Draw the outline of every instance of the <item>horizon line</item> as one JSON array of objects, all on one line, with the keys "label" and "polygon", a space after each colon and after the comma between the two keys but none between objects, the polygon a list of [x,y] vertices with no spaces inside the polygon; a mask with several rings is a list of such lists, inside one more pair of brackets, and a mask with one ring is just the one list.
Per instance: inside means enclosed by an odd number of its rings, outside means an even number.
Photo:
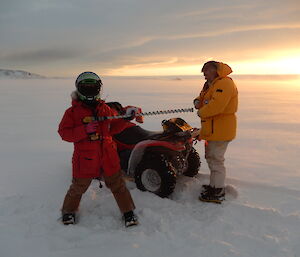
[{"label": "horizon line", "polygon": [[[112,78],[118,78],[133,79],[135,78],[140,79],[163,78],[167,78],[176,80],[180,80],[183,78],[200,78],[204,75],[200,74],[198,75],[100,75],[101,77]],[[229,77],[233,77],[242,78],[251,77],[255,78],[255,77],[259,78],[266,77],[278,77],[276,78],[283,77],[296,78],[300,78],[300,74],[234,74],[230,74]],[[70,79],[74,77],[72,76],[48,76],[50,77],[45,76],[45,78],[62,79]]]}]

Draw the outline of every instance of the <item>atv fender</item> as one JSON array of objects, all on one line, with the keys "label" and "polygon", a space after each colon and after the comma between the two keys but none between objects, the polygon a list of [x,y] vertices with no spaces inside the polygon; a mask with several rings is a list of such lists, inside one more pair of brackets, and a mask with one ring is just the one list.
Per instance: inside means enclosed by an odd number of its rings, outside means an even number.
[{"label": "atv fender", "polygon": [[146,140],[137,144],[132,151],[131,155],[130,155],[128,167],[129,175],[133,176],[135,172],[135,170],[140,161],[142,160],[145,150],[150,147],[161,147],[169,149],[172,151],[181,151],[185,150],[185,146],[181,144],[168,142],[166,141],[150,140]]}]

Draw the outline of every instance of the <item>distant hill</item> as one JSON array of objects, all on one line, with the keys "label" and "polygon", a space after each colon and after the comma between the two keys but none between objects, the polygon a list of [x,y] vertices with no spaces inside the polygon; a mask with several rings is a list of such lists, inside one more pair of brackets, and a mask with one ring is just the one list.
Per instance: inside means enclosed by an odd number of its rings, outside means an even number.
[{"label": "distant hill", "polygon": [[25,71],[19,70],[14,70],[0,69],[0,78],[4,78],[19,79],[39,79],[46,78],[46,77],[41,75]]}]

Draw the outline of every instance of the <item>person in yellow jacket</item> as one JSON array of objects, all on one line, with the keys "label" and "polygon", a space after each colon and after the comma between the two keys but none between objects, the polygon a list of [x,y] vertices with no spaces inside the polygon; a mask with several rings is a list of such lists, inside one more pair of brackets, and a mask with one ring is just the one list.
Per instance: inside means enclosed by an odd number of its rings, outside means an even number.
[{"label": "person in yellow jacket", "polygon": [[221,203],[225,198],[225,182],[226,170],[224,164],[224,156],[229,142],[235,138],[236,134],[237,121],[235,113],[237,112],[238,102],[238,92],[235,84],[232,79],[228,76],[232,71],[228,65],[220,62],[210,61],[203,65],[202,71],[206,81],[200,94],[194,101],[194,106],[198,110],[197,114],[201,119],[201,124],[200,139],[206,140],[205,149],[205,157],[210,170],[210,185],[203,185],[202,191],[200,195],[199,200],[207,202]]}]

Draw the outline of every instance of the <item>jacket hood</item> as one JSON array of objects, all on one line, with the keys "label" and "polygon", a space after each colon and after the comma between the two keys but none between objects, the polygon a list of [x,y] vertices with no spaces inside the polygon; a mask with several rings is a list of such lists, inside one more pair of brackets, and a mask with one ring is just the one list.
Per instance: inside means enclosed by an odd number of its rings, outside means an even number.
[{"label": "jacket hood", "polygon": [[[72,104],[72,106],[81,105],[84,103],[80,100],[78,95],[76,91],[73,91],[70,96],[71,96]],[[99,103],[104,103],[104,102],[103,100],[99,100],[98,99]]]},{"label": "jacket hood", "polygon": [[218,65],[217,72],[220,78],[221,76],[222,78],[225,77],[231,73],[232,73],[232,70],[230,66],[224,63],[220,62],[218,62]]},{"label": "jacket hood", "polygon": [[78,95],[76,91],[73,91],[70,96],[71,96],[72,104],[72,106],[81,105],[82,103],[79,99]]},{"label": "jacket hood", "polygon": [[73,91],[70,96],[71,96],[71,99],[74,100],[79,100],[78,95],[76,91]]}]

